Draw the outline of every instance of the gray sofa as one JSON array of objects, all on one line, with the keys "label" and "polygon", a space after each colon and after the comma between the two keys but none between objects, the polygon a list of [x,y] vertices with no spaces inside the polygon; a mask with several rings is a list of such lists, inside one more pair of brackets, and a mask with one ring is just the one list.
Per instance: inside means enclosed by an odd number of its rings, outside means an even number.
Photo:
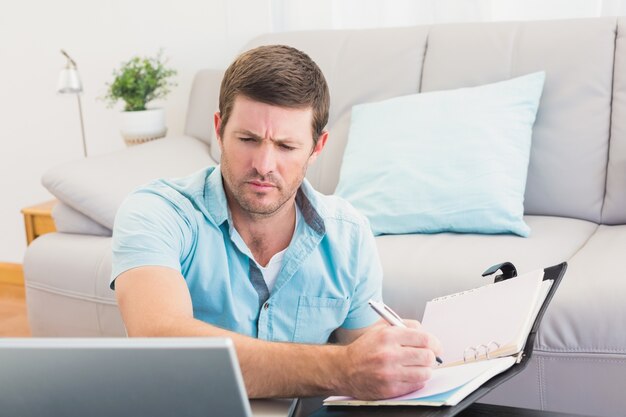
[{"label": "gray sofa", "polygon": [[[252,41],[245,49],[262,44],[286,43],[307,51],[325,72],[331,89],[330,139],[325,151],[306,176],[319,191],[332,194],[336,186],[353,105],[412,93],[480,85],[540,70],[546,71],[546,82],[534,129],[525,200],[525,219],[531,228],[531,236],[451,234],[379,236],[377,242],[385,273],[384,299],[404,316],[420,318],[427,299],[484,284],[480,274],[488,265],[511,260],[522,272],[567,261],[570,268],[545,317],[535,344],[535,354],[526,371],[485,398],[486,402],[593,415],[626,415],[626,194],[626,18],[603,18],[582,20],[439,25],[375,30],[298,32],[265,35]],[[34,336],[121,336],[125,334],[113,293],[108,288],[111,260],[110,235],[117,206],[131,189],[153,178],[182,176],[219,161],[219,149],[213,142],[212,123],[222,71],[204,70],[198,72],[192,87],[184,136],[172,137],[110,154],[74,162],[52,169],[44,175],[43,183],[61,202],[53,213],[59,232],[38,238],[28,249],[24,262],[29,319]]]}]

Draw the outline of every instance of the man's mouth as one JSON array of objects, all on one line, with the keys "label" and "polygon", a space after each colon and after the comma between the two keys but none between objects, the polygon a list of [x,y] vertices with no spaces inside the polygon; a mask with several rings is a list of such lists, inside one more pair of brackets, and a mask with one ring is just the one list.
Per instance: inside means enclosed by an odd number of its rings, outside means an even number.
[{"label": "man's mouth", "polygon": [[247,183],[256,189],[265,190],[276,187],[276,185],[272,183],[268,182],[258,181],[248,181]]}]

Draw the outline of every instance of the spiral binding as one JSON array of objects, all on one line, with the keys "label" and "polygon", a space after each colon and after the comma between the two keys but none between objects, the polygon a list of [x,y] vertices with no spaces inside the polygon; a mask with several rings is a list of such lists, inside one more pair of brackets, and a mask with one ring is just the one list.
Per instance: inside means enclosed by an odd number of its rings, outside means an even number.
[{"label": "spiral binding", "polygon": [[445,301],[456,297],[465,295],[469,293],[480,291],[484,291],[486,287],[487,288],[497,284],[496,282],[482,286],[474,288],[443,296],[434,298],[430,301],[432,302],[436,302]]},{"label": "spiral binding", "polygon": [[463,357],[463,362],[465,363],[469,362],[473,355],[473,360],[477,361],[480,355],[484,355],[488,361],[490,358],[490,353],[500,348],[500,344],[495,341],[491,341],[485,345],[486,344],[480,344],[476,346],[472,346],[468,347],[464,350]]}]

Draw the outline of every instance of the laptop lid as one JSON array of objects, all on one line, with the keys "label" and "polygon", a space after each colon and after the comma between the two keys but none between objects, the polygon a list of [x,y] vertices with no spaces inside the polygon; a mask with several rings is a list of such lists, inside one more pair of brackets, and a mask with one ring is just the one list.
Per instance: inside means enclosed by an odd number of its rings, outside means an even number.
[{"label": "laptop lid", "polygon": [[218,416],[251,417],[251,411],[232,341],[224,338],[55,338],[35,339],[0,339],[0,401],[3,414],[26,417],[47,415],[72,417],[77,416],[109,417],[123,415],[160,417],[183,416],[196,417]]}]

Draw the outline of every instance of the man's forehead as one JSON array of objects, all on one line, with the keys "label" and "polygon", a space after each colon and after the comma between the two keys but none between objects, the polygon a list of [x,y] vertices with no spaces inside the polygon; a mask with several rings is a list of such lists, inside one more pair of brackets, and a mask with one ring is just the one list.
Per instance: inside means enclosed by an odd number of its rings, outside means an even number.
[{"label": "man's forehead", "polygon": [[253,111],[260,112],[270,112],[278,114],[286,113],[292,116],[295,115],[301,115],[301,117],[306,117],[308,116],[312,118],[313,113],[313,109],[311,106],[299,107],[282,106],[268,103],[250,98],[244,95],[239,94],[234,98],[232,111],[233,113],[237,110],[247,112]]},{"label": "man's forehead", "polygon": [[307,139],[311,138],[312,123],[312,108],[292,108],[273,105],[253,100],[244,96],[238,96],[235,100],[231,115],[228,123],[234,133],[248,133],[253,136],[264,137],[269,133],[274,138],[278,140],[297,139]]}]

